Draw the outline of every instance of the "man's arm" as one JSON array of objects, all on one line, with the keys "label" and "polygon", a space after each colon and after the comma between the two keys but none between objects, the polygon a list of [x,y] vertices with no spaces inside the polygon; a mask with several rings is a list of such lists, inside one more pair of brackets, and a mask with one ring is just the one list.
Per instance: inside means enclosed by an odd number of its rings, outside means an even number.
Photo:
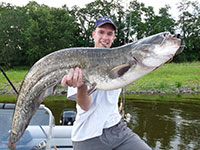
[{"label": "man's arm", "polygon": [[87,85],[83,84],[85,85],[82,85],[79,89],[78,87],[77,98],[77,103],[82,109],[86,111],[90,109],[91,105],[91,96],[88,96],[88,89]]},{"label": "man's arm", "polygon": [[83,83],[82,78],[82,71],[81,69],[77,67],[76,69],[75,67],[75,71],[72,67],[72,69],[70,69],[69,73],[62,78],[61,84],[63,87],[67,85],[71,87],[77,88],[77,99],[76,101],[79,106],[84,110],[86,111],[90,109],[91,105],[91,96],[88,96],[88,89],[87,85]]}]

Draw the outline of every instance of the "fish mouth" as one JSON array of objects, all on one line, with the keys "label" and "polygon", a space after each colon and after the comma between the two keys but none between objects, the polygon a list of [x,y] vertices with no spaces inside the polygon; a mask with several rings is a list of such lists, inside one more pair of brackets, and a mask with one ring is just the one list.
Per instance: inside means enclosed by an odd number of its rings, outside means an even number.
[{"label": "fish mouth", "polygon": [[181,40],[180,46],[176,52],[175,55],[177,55],[181,53],[184,49],[186,47],[185,44],[185,43],[183,39],[180,34],[176,34],[171,38],[177,38]]},{"label": "fish mouth", "polygon": [[167,33],[165,33],[164,36],[168,36],[171,40],[177,40],[177,39],[181,40],[180,45],[178,49],[175,54],[176,55],[180,54],[184,49],[186,47],[185,44],[184,40],[183,39],[180,34],[177,34],[171,35]]},{"label": "fish mouth", "polygon": [[185,44],[184,40],[182,38],[181,40],[181,44],[175,55],[177,55],[181,53],[184,49],[186,47]]}]

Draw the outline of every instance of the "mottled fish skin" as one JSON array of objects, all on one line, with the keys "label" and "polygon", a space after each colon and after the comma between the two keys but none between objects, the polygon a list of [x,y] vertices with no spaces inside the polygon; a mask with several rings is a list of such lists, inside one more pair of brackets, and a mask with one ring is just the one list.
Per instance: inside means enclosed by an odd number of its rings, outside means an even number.
[{"label": "mottled fish skin", "polygon": [[180,49],[182,41],[180,38],[174,37],[167,32],[163,32],[137,41],[117,48],[72,48],[60,50],[52,53],[42,58],[32,66],[32,67],[25,77],[20,89],[19,95],[18,95],[13,118],[9,141],[9,149],[16,149],[16,143],[23,134],[36,110],[45,98],[53,93],[55,89],[60,82],[63,76],[67,74],[70,68],[80,67],[83,71],[83,81],[87,84],[101,90],[110,90],[120,88],[128,85],[162,65],[174,56],[176,52]]}]

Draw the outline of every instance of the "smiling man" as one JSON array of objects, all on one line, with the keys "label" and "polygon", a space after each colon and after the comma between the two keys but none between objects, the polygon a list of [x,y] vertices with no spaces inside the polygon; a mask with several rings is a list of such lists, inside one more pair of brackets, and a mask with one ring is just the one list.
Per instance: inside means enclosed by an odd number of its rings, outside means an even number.
[{"label": "smiling man", "polygon": [[111,19],[107,17],[104,17],[98,20],[97,21],[95,25],[95,29],[92,33],[92,34],[94,41],[95,47],[103,47],[110,48],[115,38],[115,33],[116,27],[115,23]]},{"label": "smiling man", "polygon": [[[134,133],[127,127],[120,114],[118,108],[118,101],[121,89],[106,91],[97,90],[89,96],[88,93],[88,87],[82,80],[82,71],[80,67],[70,69],[69,73],[63,77],[61,84],[64,86],[68,85],[68,98],[76,101],[77,114],[76,119],[73,126],[72,134],[72,138],[74,150],[152,150],[138,135]],[[92,36],[94,40],[94,46],[97,48],[110,48],[115,38],[115,33],[116,27],[115,22],[111,19],[106,16],[105,17],[99,18],[96,22]]]}]

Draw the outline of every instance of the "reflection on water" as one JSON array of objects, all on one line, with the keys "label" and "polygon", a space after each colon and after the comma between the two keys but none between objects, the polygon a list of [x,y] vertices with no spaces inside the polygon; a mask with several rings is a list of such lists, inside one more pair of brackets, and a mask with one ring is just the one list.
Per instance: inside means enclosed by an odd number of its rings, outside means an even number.
[{"label": "reflection on water", "polygon": [[179,102],[167,103],[161,102],[157,103],[147,102],[138,102],[128,101],[126,104],[126,111],[130,113],[133,117],[130,123],[129,122],[129,127],[147,141],[148,144],[152,146],[156,149],[171,150],[199,150],[200,148],[200,105],[188,104],[184,104]]},{"label": "reflection on water", "polygon": [[[157,150],[200,150],[200,105],[194,104],[189,104],[178,102],[149,102],[151,101],[141,102],[133,100],[127,100],[125,108],[126,113],[129,113],[133,116],[128,126],[141,137],[146,140],[148,144],[155,148]],[[75,103],[70,101],[66,103],[57,101],[52,103],[45,103],[45,105],[49,107],[52,111],[56,119],[56,124],[59,124],[59,120],[61,112],[65,108],[75,108]]]}]

